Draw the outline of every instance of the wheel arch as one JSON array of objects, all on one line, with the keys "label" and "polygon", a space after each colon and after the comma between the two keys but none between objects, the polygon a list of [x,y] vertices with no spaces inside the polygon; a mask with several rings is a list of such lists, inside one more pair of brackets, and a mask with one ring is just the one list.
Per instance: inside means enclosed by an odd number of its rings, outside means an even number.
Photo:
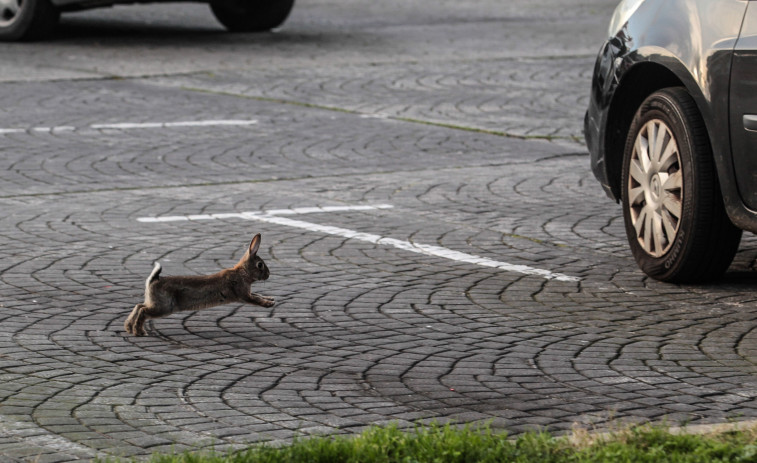
[{"label": "wheel arch", "polygon": [[685,86],[675,73],[661,64],[650,62],[643,62],[634,66],[626,72],[615,91],[609,108],[604,146],[608,183],[615,198],[621,198],[621,178],[624,146],[631,123],[636,112],[646,98],[655,92],[668,87]]}]

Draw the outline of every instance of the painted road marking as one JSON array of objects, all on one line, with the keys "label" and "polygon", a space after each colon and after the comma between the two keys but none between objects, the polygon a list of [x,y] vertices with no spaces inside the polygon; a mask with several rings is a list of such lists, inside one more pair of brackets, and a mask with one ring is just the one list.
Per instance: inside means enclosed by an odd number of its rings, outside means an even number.
[{"label": "painted road marking", "polygon": [[386,209],[393,208],[393,205],[383,204],[377,205],[341,206],[311,207],[307,207],[283,209],[275,209],[256,212],[227,213],[215,214],[207,214],[176,216],[150,217],[146,217],[136,218],[140,222],[161,222],[209,220],[235,218],[248,219],[252,215],[289,215],[313,213],[359,211],[364,211]]},{"label": "painted road marking", "polygon": [[278,209],[256,212],[187,215],[181,216],[145,217],[136,218],[139,222],[152,223],[183,221],[197,221],[235,218],[270,223],[290,227],[382,245],[388,246],[415,253],[492,268],[496,268],[504,271],[536,276],[551,280],[570,282],[579,282],[580,278],[523,265],[512,264],[432,245],[421,244],[333,226],[317,224],[289,218],[281,216],[321,212],[362,211],[389,209],[394,206],[385,204],[366,206],[308,207],[302,208]]},{"label": "painted road marking", "polygon": [[258,120],[206,120],[204,121],[161,122],[133,123],[92,124],[89,128],[96,129],[130,129],[153,128],[191,127],[220,126],[243,126],[256,124]]},{"label": "painted road marking", "polygon": [[[199,121],[156,122],[128,122],[101,124],[93,124],[85,128],[98,130],[109,129],[125,130],[134,129],[171,128],[184,127],[232,126],[247,126],[257,124],[258,120],[203,120]],[[70,126],[55,126],[53,127],[10,128],[0,128],[0,134],[24,133],[29,132],[38,132],[51,133],[80,130],[76,127]]]}]

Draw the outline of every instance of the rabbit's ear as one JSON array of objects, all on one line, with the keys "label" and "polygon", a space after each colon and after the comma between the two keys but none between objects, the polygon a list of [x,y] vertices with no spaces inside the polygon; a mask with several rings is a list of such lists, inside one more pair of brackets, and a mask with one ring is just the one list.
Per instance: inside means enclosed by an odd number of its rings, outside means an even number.
[{"label": "rabbit's ear", "polygon": [[251,256],[256,255],[259,248],[261,239],[261,235],[258,233],[253,237],[249,246],[249,252]]}]

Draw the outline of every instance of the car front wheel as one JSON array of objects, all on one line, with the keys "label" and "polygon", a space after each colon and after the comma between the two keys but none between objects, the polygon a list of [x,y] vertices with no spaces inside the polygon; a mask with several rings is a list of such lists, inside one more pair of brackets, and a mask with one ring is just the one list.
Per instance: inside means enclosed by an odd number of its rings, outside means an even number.
[{"label": "car front wheel", "polygon": [[5,41],[36,40],[51,35],[59,18],[59,13],[48,0],[0,0],[0,40]]},{"label": "car front wheel", "polygon": [[262,32],[278,27],[286,20],[294,5],[294,0],[210,0],[210,7],[215,16],[230,32]]},{"label": "car front wheel", "polygon": [[622,179],[622,197],[625,227],[630,246],[638,265],[647,275],[662,281],[684,283],[704,282],[718,278],[727,270],[737,250],[742,232],[730,222],[724,208],[708,136],[704,124],[693,99],[684,88],[675,87],[658,91],[647,98],[636,113],[630,128],[624,151]]}]

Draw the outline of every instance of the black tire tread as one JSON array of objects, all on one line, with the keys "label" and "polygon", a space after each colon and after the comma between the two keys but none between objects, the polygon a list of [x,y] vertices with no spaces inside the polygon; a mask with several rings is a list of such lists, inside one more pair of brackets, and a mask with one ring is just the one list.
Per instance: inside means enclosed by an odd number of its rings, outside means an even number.
[{"label": "black tire tread", "polygon": [[[669,269],[665,269],[660,265],[649,265],[650,257],[642,258],[637,254],[645,252],[634,248],[634,254],[643,270],[652,277],[663,281],[679,283],[700,283],[714,280],[722,276],[732,261],[738,247],[742,232],[732,224],[727,215],[721,194],[708,133],[695,101],[683,87],[673,87],[658,91],[648,98],[637,113],[632,127],[636,126],[637,119],[648,111],[661,100],[665,100],[669,107],[686,127],[689,140],[677,140],[678,144],[688,143],[691,148],[693,186],[696,206],[684,203],[684,208],[693,207],[693,225],[680,252],[681,258]],[[635,130],[628,137],[626,151],[629,143],[633,143],[635,136]]]},{"label": "black tire tread", "polygon": [[288,17],[293,7],[295,0],[284,0],[250,1],[246,4],[240,6],[240,0],[210,0],[210,8],[217,20],[228,30],[232,32],[264,32],[280,26]]},{"label": "black tire tread", "polygon": [[0,28],[0,41],[34,41],[49,38],[53,33],[60,17],[60,12],[51,4],[49,0],[27,0],[26,10],[22,14],[25,16],[19,18],[18,22],[6,28]]}]

